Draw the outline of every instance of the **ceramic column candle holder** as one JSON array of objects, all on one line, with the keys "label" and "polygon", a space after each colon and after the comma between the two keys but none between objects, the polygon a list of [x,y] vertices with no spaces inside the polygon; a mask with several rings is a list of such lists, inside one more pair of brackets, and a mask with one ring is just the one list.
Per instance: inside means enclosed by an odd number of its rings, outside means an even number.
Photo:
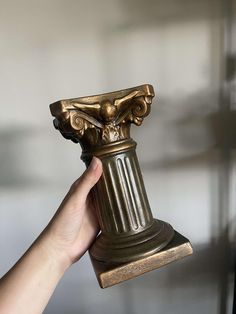
[{"label": "ceramic column candle holder", "polygon": [[104,288],[132,278],[186,256],[192,253],[192,247],[188,240],[174,230],[171,225],[163,221],[153,218],[146,192],[136,153],[136,143],[130,136],[130,128],[131,124],[141,125],[145,117],[149,114],[154,92],[152,85],[147,84],[132,88],[104,94],[58,101],[50,105],[51,112],[54,117],[54,125],[65,138],[81,144],[82,150],[82,159],[88,167],[94,155],[102,161],[103,167],[103,175],[93,190],[94,199],[101,232],[90,249],[89,252],[100,286]]}]

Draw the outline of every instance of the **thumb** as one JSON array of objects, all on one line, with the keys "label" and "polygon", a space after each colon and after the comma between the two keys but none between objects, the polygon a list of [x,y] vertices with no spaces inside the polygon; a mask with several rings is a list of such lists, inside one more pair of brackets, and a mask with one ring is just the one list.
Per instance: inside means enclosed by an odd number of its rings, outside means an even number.
[{"label": "thumb", "polygon": [[88,194],[92,188],[98,181],[101,176],[102,172],[102,163],[98,158],[94,157],[93,158],[89,166],[80,178],[74,183],[75,187],[75,190],[76,194],[80,195],[83,200],[85,200],[86,199]]}]

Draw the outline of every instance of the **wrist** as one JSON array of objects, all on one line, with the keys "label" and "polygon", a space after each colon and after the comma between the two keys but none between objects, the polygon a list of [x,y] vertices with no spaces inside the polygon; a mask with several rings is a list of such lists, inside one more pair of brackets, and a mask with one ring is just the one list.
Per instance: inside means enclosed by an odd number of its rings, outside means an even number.
[{"label": "wrist", "polygon": [[58,283],[66,270],[70,265],[69,261],[64,254],[60,253],[54,246],[50,238],[46,233],[42,233],[27,251],[4,277],[0,284],[0,313],[42,313]]},{"label": "wrist", "polygon": [[70,267],[72,263],[62,247],[57,246],[56,242],[52,240],[54,239],[48,233],[44,231],[38,238],[35,242],[33,246],[37,247],[41,253],[43,257],[50,261],[58,271],[62,276],[66,270]]}]

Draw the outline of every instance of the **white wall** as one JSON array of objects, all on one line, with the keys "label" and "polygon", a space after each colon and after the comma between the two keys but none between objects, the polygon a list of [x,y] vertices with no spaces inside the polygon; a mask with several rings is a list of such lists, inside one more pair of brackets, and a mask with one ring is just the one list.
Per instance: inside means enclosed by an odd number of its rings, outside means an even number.
[{"label": "white wall", "polygon": [[[156,92],[151,114],[140,128],[133,127],[132,134],[138,143],[138,153],[151,206],[155,216],[168,221],[179,231],[191,240],[195,251],[193,256],[138,278],[103,291],[98,286],[88,256],[69,270],[59,285],[45,312],[61,314],[88,313],[112,313],[125,313],[206,314],[225,313],[225,303],[229,302],[228,314],[230,309],[232,287],[225,283],[229,263],[227,239],[222,236],[226,227],[233,225],[235,202],[235,171],[222,159],[212,127],[212,113],[219,109],[219,93],[221,86],[222,48],[222,22],[220,1],[169,0],[165,1],[121,0],[73,0],[9,1],[0,0],[0,93],[1,97],[0,136],[0,275],[5,273],[37,236],[53,214],[70,185],[82,172],[84,167],[80,159],[81,147],[63,139],[53,128],[48,105],[55,100],[112,91],[151,82]],[[226,192],[221,190],[228,180],[230,184]],[[230,205],[223,201],[228,196],[230,200]]]}]

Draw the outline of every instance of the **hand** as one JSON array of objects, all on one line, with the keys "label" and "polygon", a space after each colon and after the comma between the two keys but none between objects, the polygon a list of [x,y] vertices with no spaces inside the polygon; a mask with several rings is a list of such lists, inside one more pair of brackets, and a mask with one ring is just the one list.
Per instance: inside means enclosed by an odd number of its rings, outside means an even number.
[{"label": "hand", "polygon": [[79,179],[73,183],[68,193],[62,202],[59,208],[49,224],[40,237],[44,239],[44,243],[47,244],[56,256],[62,257],[69,266],[80,258],[90,246],[94,240],[99,230],[99,226],[97,220],[94,205],[90,193],[91,188],[97,183],[102,173],[102,163],[98,158],[94,157],[89,167]]},{"label": "hand", "polygon": [[13,314],[38,314],[43,312],[57,284],[69,266],[80,258],[90,246],[94,240],[99,230],[94,208],[89,193],[91,189],[99,179],[102,173],[102,165],[100,159],[94,158],[89,167],[79,179],[74,183],[51,221],[35,242],[11,269],[0,280],[0,313]]}]

